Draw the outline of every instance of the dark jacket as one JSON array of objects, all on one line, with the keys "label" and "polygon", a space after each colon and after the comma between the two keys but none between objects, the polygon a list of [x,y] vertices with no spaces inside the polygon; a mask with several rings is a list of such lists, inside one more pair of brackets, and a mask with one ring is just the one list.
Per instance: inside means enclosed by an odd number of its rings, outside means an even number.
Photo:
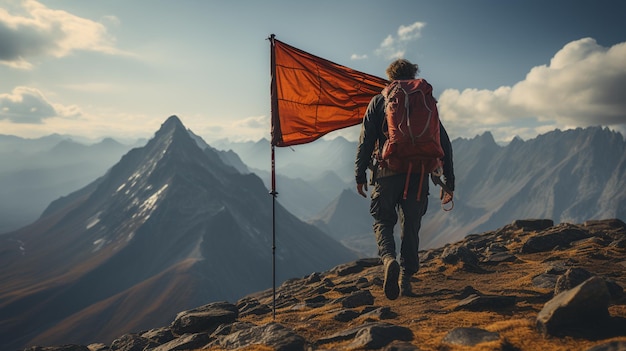
[{"label": "dark jacket", "polygon": [[[385,118],[384,105],[384,99],[381,93],[371,99],[363,120],[355,164],[355,168],[356,184],[366,183],[366,170],[370,164],[373,153],[378,141],[379,146],[381,149],[386,139],[385,133],[383,131],[383,122]],[[446,185],[454,192],[455,182],[453,166],[453,156],[451,143],[445,129],[440,122],[440,142],[445,155],[443,159],[444,164],[443,169]]]}]

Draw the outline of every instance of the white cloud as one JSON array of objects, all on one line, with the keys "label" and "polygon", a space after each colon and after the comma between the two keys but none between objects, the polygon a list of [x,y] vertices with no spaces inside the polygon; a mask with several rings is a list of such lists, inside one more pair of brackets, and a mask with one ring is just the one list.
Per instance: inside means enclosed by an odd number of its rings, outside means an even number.
[{"label": "white cloud", "polygon": [[70,118],[74,118],[81,115],[80,109],[76,106],[66,106],[48,101],[42,92],[34,88],[24,87],[20,86],[15,88],[11,93],[0,94],[0,120],[9,120],[15,123],[36,124],[41,124],[43,120],[55,117]]},{"label": "white cloud", "polygon": [[439,110],[446,127],[453,135],[470,137],[490,129],[497,140],[509,140],[517,133],[537,135],[540,131],[549,128],[583,127],[593,125],[600,125],[616,127],[626,125],[626,96],[624,92],[626,82],[626,42],[607,48],[599,46],[593,38],[585,38],[569,43],[556,53],[548,65],[537,66],[531,69],[524,79],[511,87],[507,86],[492,90],[467,89],[463,91],[451,89],[445,90],[439,98]]},{"label": "white cloud", "polygon": [[425,27],[426,23],[422,22],[416,22],[411,25],[407,26],[401,25],[398,30],[398,37],[400,41],[404,42],[416,39],[421,37],[421,30]]},{"label": "white cloud", "polygon": [[416,22],[407,26],[401,25],[397,31],[396,36],[390,35],[387,36],[376,50],[376,54],[383,56],[386,59],[395,59],[404,57],[407,48],[409,43],[421,37],[421,31],[427,24],[423,22]]},{"label": "white cloud", "polygon": [[351,56],[351,60],[363,60],[368,58],[368,55],[366,54],[360,55],[356,54],[352,54]]},{"label": "white cloud", "polygon": [[[32,69],[32,59],[40,56],[64,57],[77,50],[94,51],[109,54],[125,54],[115,47],[115,39],[107,33],[107,29],[103,24],[79,17],[65,11],[51,9],[34,0],[25,0],[17,3],[22,5],[13,9],[13,13],[0,7],[0,63],[19,69]],[[111,16],[105,17],[107,22],[114,22],[118,20]]]}]

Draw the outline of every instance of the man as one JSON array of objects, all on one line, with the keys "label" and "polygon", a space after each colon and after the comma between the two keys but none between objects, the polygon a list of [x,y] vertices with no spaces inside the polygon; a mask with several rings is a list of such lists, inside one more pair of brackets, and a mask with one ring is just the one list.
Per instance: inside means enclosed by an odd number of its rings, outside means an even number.
[{"label": "man", "polygon": [[[384,265],[385,277],[383,287],[386,297],[392,300],[397,298],[400,293],[404,296],[415,296],[411,287],[411,277],[419,270],[419,230],[421,226],[421,219],[427,209],[429,183],[427,174],[413,173],[409,175],[408,194],[404,196],[407,174],[396,173],[379,165],[374,165],[372,180],[374,187],[371,197],[370,212],[374,219],[373,227],[377,242],[379,255]],[[373,152],[380,154],[386,138],[385,103],[383,95],[379,94],[372,99],[364,116],[356,158],[355,167],[357,190],[360,195],[366,197],[367,188],[366,169],[370,166]],[[440,123],[440,142],[445,155],[443,159],[443,174],[448,192],[442,191],[441,196],[443,205],[452,201],[454,188],[454,176],[452,158],[452,147],[446,131]],[[390,64],[386,71],[389,81],[414,79],[419,71],[418,66],[405,59],[398,59]],[[396,261],[396,250],[393,229],[400,215],[401,237],[400,262]],[[418,189],[421,183],[422,189]]]}]

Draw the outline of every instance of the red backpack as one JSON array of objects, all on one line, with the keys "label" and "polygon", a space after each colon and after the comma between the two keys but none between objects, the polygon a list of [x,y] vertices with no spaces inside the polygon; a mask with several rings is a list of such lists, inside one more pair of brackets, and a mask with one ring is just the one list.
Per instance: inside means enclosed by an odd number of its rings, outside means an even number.
[{"label": "red backpack", "polygon": [[440,124],[436,101],[432,94],[432,86],[423,79],[415,79],[411,80],[394,80],[382,91],[385,101],[385,110],[387,129],[387,140],[383,146],[381,156],[383,165],[394,171],[407,174],[404,196],[406,198],[410,173],[421,173],[418,200],[421,195],[421,187],[424,175],[433,172],[440,172],[442,164],[441,159],[444,155],[440,142]]}]

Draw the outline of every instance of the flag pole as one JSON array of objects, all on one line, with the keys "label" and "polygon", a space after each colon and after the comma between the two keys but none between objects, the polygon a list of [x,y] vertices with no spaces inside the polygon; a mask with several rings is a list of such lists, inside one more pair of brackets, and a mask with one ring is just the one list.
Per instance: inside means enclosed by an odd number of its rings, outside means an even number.
[{"label": "flag pole", "polygon": [[270,85],[271,95],[271,131],[272,135],[271,142],[271,189],[270,194],[272,197],[272,281],[273,287],[272,312],[273,320],[276,320],[276,208],[276,198],[278,194],[276,190],[275,157],[274,128],[274,115],[278,113],[277,102],[276,104],[277,90],[275,76],[275,56],[274,41],[275,35],[271,34],[269,39],[271,48],[271,81]]}]

